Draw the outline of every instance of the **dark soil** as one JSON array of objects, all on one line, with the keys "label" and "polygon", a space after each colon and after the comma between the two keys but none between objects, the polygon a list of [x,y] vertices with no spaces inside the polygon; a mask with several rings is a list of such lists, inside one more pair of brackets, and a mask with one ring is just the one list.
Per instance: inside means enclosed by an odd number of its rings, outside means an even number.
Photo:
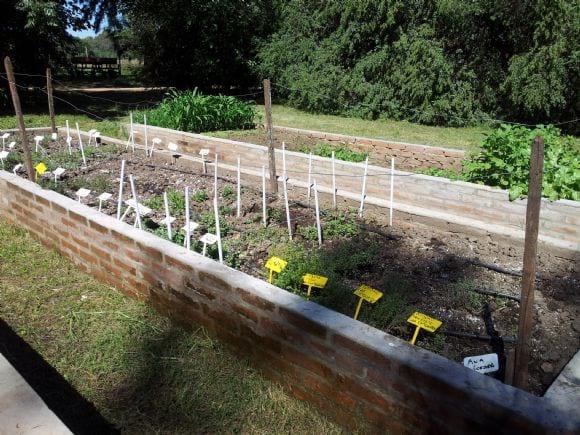
[{"label": "dark soil", "polygon": [[[489,307],[494,327],[507,340],[516,336],[519,302],[507,298],[482,295],[474,291],[480,288],[519,297],[521,278],[474,265],[473,259],[516,271],[520,270],[523,256],[523,241],[507,240],[491,235],[462,230],[427,220],[421,222],[409,215],[395,213],[393,227],[387,227],[388,217],[384,209],[366,208],[364,220],[356,220],[361,230],[352,238],[339,237],[325,240],[320,252],[316,243],[296,234],[295,241],[314,253],[333,255],[341,249],[351,253],[364,252],[372,245],[380,248],[374,252],[373,265],[343,279],[353,290],[363,283],[384,291],[385,299],[400,296],[405,302],[404,317],[395,316],[395,320],[383,323],[375,316],[378,306],[364,305],[361,320],[371,319],[374,325],[402,339],[409,340],[414,329],[404,321],[408,313],[417,310],[443,321],[442,330],[488,335],[483,316],[485,306]],[[530,371],[530,391],[541,395],[580,346],[580,275],[577,259],[564,258],[540,246],[538,261],[538,273]],[[89,159],[88,169],[69,169],[55,189],[75,199],[74,191],[82,186],[94,191],[86,203],[96,208],[98,202],[95,198],[104,191],[116,194],[121,159],[127,159],[126,174],[134,174],[140,202],[145,203],[169,189],[183,190],[186,184],[192,193],[204,189],[210,199],[191,202],[192,218],[195,222],[212,211],[213,175],[201,175],[201,168],[189,169],[153,158],[146,159],[142,150],[132,154],[102,148]],[[243,212],[241,218],[236,217],[235,183],[220,177],[218,189],[220,193],[219,205],[226,208],[223,225],[230,228],[223,240],[227,250],[226,262],[238,269],[262,279],[267,279],[264,264],[272,249],[288,240],[282,199],[269,198],[270,219],[267,233],[262,226],[261,191],[254,186],[243,186]],[[434,334],[421,333],[417,344],[459,363],[466,357],[493,352],[491,342],[466,338],[457,338],[441,333]],[[307,206],[305,189],[291,188],[291,197],[299,200],[292,203],[291,212],[295,233],[302,227],[315,225],[314,211]],[[356,300],[353,295],[343,304],[331,302],[321,296],[314,296],[314,301],[337,306],[346,314],[352,316]],[[103,208],[103,212],[112,215],[116,214],[116,200],[114,196]],[[160,222],[164,216],[162,208],[152,216],[152,222]],[[320,209],[329,212],[333,205],[324,197]],[[175,216],[174,230],[183,227],[183,216]],[[224,195],[225,186],[231,186],[234,194]],[[54,183],[48,180],[42,181],[46,187],[55,188]],[[332,217],[330,213],[323,217],[323,226]],[[505,350],[515,347],[512,342],[505,342]],[[194,239],[199,238],[205,230],[202,225],[201,232],[196,232]],[[345,210],[351,205],[344,202],[338,207]],[[133,224],[133,217],[126,220]]]}]

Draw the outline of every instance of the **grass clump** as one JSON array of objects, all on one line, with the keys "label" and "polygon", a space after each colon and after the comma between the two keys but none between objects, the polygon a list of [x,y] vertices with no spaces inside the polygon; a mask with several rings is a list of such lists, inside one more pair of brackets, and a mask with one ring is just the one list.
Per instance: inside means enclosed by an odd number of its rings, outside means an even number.
[{"label": "grass clump", "polygon": [[196,202],[201,203],[206,201],[210,198],[209,197],[206,191],[202,189],[197,191],[192,195],[192,199]]},{"label": "grass clump", "polygon": [[299,148],[300,152],[308,153],[312,152],[315,155],[323,157],[332,157],[332,152],[334,151],[336,160],[340,160],[354,162],[364,162],[369,153],[355,151],[349,148],[345,145],[335,146],[325,142],[318,142],[313,149],[303,146]]},{"label": "grass clump", "polygon": [[255,120],[257,113],[254,105],[230,96],[222,96],[204,95],[195,89],[190,91],[171,91],[163,101],[156,107],[147,111],[139,112],[134,115],[136,122],[143,122],[145,114],[149,125],[198,133],[210,131],[223,130],[251,129],[255,128]]}]

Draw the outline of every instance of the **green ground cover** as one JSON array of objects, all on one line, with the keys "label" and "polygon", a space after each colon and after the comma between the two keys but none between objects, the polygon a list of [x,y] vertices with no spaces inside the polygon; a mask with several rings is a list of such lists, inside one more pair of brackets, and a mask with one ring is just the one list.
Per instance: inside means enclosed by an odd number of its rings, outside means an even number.
[{"label": "green ground cover", "polygon": [[341,430],[303,403],[288,397],[281,388],[265,380],[244,360],[237,358],[200,328],[192,333],[183,330],[142,303],[126,297],[116,290],[82,273],[67,259],[37,243],[25,232],[0,219],[0,315],[11,327],[88,400],[92,402],[103,416],[117,427],[131,433],[290,433],[337,433]]}]

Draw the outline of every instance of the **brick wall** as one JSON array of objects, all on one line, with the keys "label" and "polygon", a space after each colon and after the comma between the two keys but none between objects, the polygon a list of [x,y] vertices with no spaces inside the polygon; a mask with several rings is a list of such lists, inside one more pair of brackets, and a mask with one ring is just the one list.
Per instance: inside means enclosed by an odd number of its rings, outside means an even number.
[{"label": "brick wall", "polygon": [[395,157],[401,167],[409,169],[428,168],[432,167],[461,170],[461,162],[466,156],[465,151],[461,150],[386,140],[353,136],[309,130],[280,126],[273,126],[275,131],[294,134],[330,142],[345,143],[361,151],[369,153],[373,158],[382,160],[386,162],[390,162],[391,157]]},{"label": "brick wall", "polygon": [[[508,191],[475,184],[401,171],[396,171],[394,181],[394,209],[415,215],[437,219],[486,231],[493,234],[523,239],[526,200],[509,201]],[[254,177],[261,176],[261,165],[268,165],[267,147],[224,139],[216,138],[156,127],[148,127],[149,138],[158,137],[163,140],[161,147],[165,148],[168,142],[175,142],[183,154],[196,158],[201,148],[208,148],[211,152],[209,158],[213,161],[216,152],[222,165],[232,167],[236,166],[237,156],[241,158],[243,173]],[[550,246],[572,251],[580,251],[580,202],[564,200],[553,202],[542,200],[540,220],[539,240]],[[338,196],[359,202],[362,189],[362,176],[364,172],[364,164],[336,160],[335,164]],[[389,168],[370,165],[366,189],[366,203],[385,207],[389,206],[390,179]],[[308,154],[286,151],[289,185],[303,187],[307,186]],[[312,171],[321,191],[328,193],[332,191],[331,162],[329,158],[313,156]],[[276,153],[276,164],[279,175],[282,171],[282,152],[278,149]],[[142,126],[134,125],[139,132],[136,136],[138,142],[142,142]]]},{"label": "brick wall", "polygon": [[0,170],[0,215],[27,229],[43,243],[70,258],[82,269],[130,296],[146,301],[159,311],[187,326],[202,325],[241,354],[252,360],[263,373],[347,428],[360,428],[365,432],[386,432],[406,433],[443,432],[468,433],[490,431],[525,433],[559,432],[580,427],[580,414],[565,415],[550,402],[471,371],[455,363],[302,298],[126,224],[52,191],[44,190],[33,183]]}]

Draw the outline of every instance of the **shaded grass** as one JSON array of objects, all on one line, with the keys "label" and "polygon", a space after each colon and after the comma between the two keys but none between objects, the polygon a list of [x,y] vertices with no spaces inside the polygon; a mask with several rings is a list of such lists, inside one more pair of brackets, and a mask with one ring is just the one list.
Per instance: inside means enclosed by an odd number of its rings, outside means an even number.
[{"label": "shaded grass", "polygon": [[144,304],[127,298],[115,290],[78,271],[72,263],[55,252],[47,250],[22,230],[0,220],[0,316],[85,397],[94,404],[102,415],[120,429],[131,433],[270,432],[337,433],[341,430],[303,403],[287,397],[281,388],[264,380],[246,362],[234,356],[218,342],[209,337],[202,328],[190,334],[173,325]]}]

